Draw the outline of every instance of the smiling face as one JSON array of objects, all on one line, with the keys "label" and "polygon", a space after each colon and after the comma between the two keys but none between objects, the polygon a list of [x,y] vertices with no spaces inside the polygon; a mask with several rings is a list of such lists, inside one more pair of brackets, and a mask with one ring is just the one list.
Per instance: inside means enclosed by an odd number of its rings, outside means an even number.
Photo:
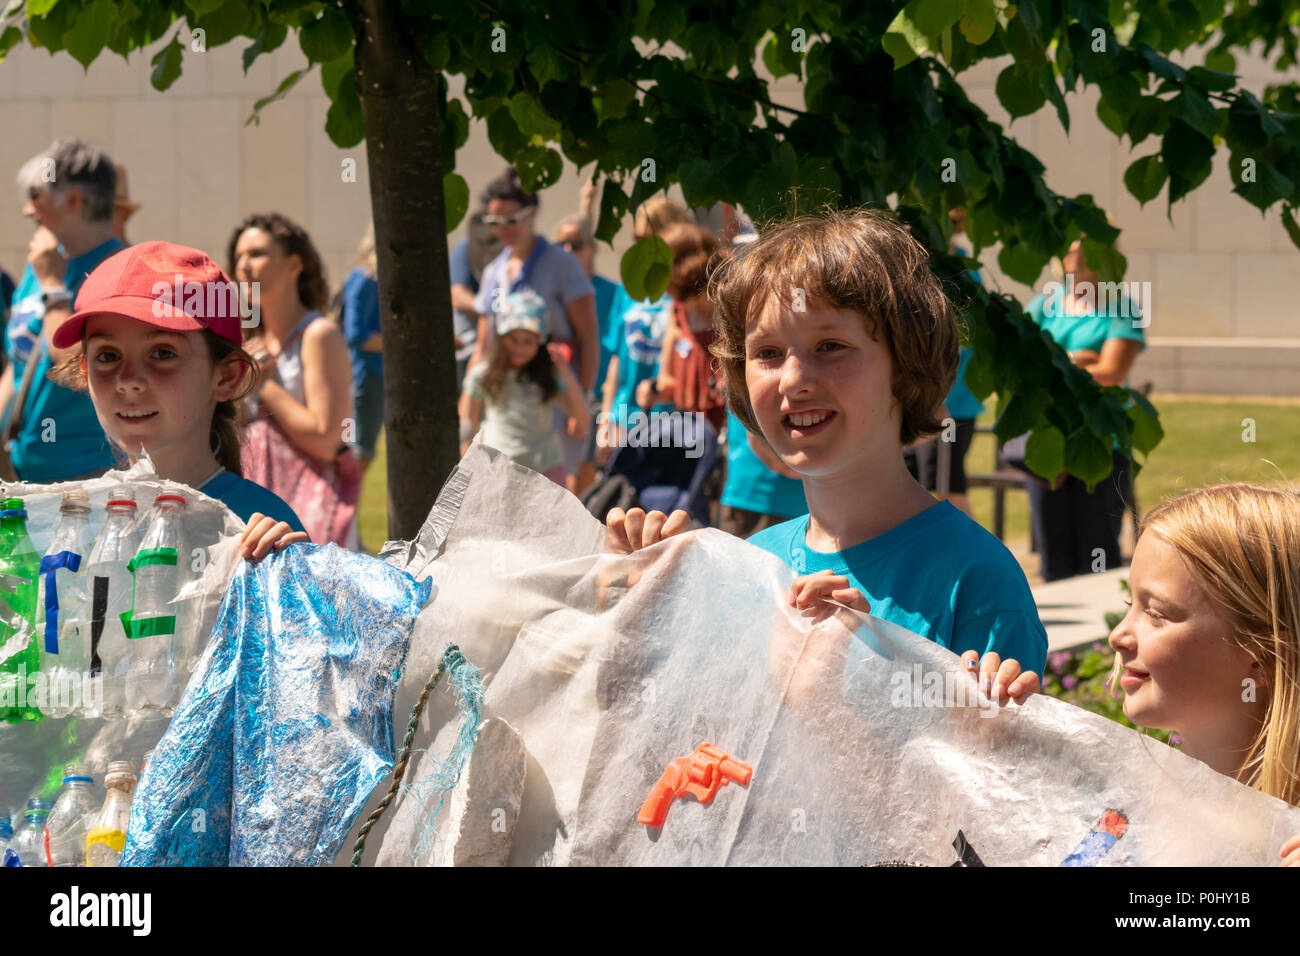
[{"label": "smiling face", "polygon": [[178,452],[210,455],[208,437],[216,403],[232,399],[245,371],[239,362],[213,363],[201,332],[168,332],[124,316],[104,315],[91,317],[86,324],[84,372],[100,424],[111,439],[134,457],[144,449],[154,456],[172,457]]},{"label": "smiling face", "polygon": [[517,200],[503,199],[493,199],[488,202],[486,219],[496,236],[503,245],[516,246],[533,233],[535,206],[524,207]]},{"label": "smiling face", "polygon": [[867,321],[856,312],[809,300],[806,311],[795,313],[781,297],[770,295],[756,305],[745,338],[745,377],[753,412],[767,441],[793,470],[810,477],[828,477],[900,454],[901,410],[892,392],[892,360],[886,344],[870,335]]},{"label": "smiling face", "polygon": [[502,340],[508,356],[510,368],[521,368],[529,363],[537,353],[540,346],[541,340],[536,333],[522,329],[514,329],[506,334]]},{"label": "smiling face", "polygon": [[1250,655],[1232,640],[1235,629],[1229,615],[1200,584],[1180,553],[1154,531],[1143,532],[1134,551],[1129,578],[1133,601],[1127,613],[1108,638],[1123,667],[1121,679],[1125,714],[1139,726],[1176,730],[1186,735],[1230,725],[1240,720],[1247,705],[1243,700],[1243,678],[1260,679],[1260,667],[1253,667]]}]

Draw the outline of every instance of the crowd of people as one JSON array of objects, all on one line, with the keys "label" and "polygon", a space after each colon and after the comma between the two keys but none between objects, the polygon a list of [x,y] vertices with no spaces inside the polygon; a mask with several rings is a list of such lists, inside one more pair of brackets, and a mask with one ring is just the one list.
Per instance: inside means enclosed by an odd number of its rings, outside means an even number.
[{"label": "crowd of people", "polygon": [[[475,437],[580,496],[606,524],[608,548],[625,554],[700,526],[715,525],[778,557],[795,572],[789,604],[815,618],[840,613],[827,599],[894,622],[961,655],[993,698],[1023,700],[1038,689],[1048,642],[1024,573],[1005,546],[970,518],[962,462],[981,405],[963,383],[970,352],[926,252],[896,220],[879,211],[833,212],[774,225],[760,235],[731,207],[692,211],[662,196],[638,207],[633,232],[662,239],[673,256],[666,291],[644,302],[596,271],[592,182],[584,189],[582,207],[545,237],[538,233],[539,201],[509,168],[486,185],[450,260],[462,444]],[[124,227],[134,211],[124,173],[102,151],[80,140],[61,140],[25,165],[17,176],[35,229],[20,279],[7,285],[0,427],[13,476],[36,484],[91,477],[148,453],[158,474],[218,497],[249,524],[242,550],[249,559],[306,539],[357,548],[357,493],[383,424],[381,328],[373,233],[332,301],[319,253],[303,229],[279,213],[250,214],[231,230],[224,269],[202,252],[167,242],[128,243]],[[1110,638],[1126,712],[1138,724],[1178,730],[1185,751],[1218,770],[1291,803],[1300,802],[1300,734],[1295,717],[1300,685],[1300,511],[1290,491],[1238,484],[1194,490],[1153,510],[1141,527],[1130,573],[1133,604]],[[1045,579],[1087,572],[1099,547],[1116,567],[1128,461],[1116,452],[1114,477],[1091,492],[1071,476],[1028,484]],[[1095,298],[1055,293],[1031,301],[1028,314],[1102,385],[1123,384],[1143,343],[1141,324],[1097,308]],[[260,322],[248,328],[234,309],[159,308],[155,287],[180,277],[206,284],[234,281],[258,289]],[[1077,291],[1097,281],[1076,241],[1061,263]],[[953,455],[938,456],[934,437],[954,423]],[[1300,838],[1282,848],[1287,862],[1300,864]],[[954,215],[954,251],[963,251],[961,213]]]}]

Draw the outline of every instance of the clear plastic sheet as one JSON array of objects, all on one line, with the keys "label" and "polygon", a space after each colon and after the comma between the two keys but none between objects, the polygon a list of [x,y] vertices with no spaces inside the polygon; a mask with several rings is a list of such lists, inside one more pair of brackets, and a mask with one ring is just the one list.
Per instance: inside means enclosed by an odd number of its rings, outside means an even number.
[{"label": "clear plastic sheet", "polygon": [[[176,491],[187,497],[182,561],[188,581],[178,596],[178,637],[182,637],[182,654],[195,661],[214,623],[237,557],[237,538],[245,525],[220,502],[186,486],[158,478],[146,457],[127,470],[111,471],[97,479],[46,485],[11,483],[0,485],[0,497],[21,496],[28,514],[27,529],[36,551],[43,552],[54,536],[63,492],[79,487],[89,492],[92,530],[97,534],[103,525],[106,501],[125,486],[134,490],[138,504],[138,521],[146,521],[155,495]],[[27,798],[39,794],[51,797],[58,791],[64,765],[78,759],[87,763],[99,789],[109,761],[125,759],[137,766],[162,735],[169,718],[142,714],[126,718],[71,716],[16,724],[0,723],[0,813],[9,813],[18,821]],[[189,676],[188,670],[173,683],[177,699]],[[0,653],[1,659],[20,649],[12,640]]]},{"label": "clear plastic sheet", "polygon": [[[388,545],[386,559],[436,584],[436,598],[417,619],[395,710],[406,715],[449,640],[484,672],[484,730],[451,801],[420,799],[431,773],[453,746],[458,714],[448,694],[431,698],[401,795],[370,839],[365,861],[397,865],[490,861],[517,864],[768,864],[1079,865],[1272,865],[1284,840],[1300,830],[1300,810],[1238,784],[1153,739],[1044,695],[998,708],[979,698],[955,655],[908,631],[846,609],[814,625],[785,604],[793,574],[777,559],[717,530],[694,531],[631,556],[602,555],[603,527],[555,484],[475,442],[448,484],[416,541]],[[662,829],[637,823],[638,810],[669,764],[707,741],[754,768],[751,781],[722,786],[708,804],[688,795],[672,801]]]},{"label": "clear plastic sheet", "polygon": [[299,545],[236,568],[218,623],[172,720],[140,782],[120,865],[316,865],[330,862],[372,790],[393,770],[393,698],[415,617],[427,601],[432,586],[375,559],[330,545]]}]

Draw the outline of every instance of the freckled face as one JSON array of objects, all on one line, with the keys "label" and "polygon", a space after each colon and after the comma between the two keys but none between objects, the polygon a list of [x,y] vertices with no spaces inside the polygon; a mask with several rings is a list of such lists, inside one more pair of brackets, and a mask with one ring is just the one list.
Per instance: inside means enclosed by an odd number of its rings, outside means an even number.
[{"label": "freckled face", "polygon": [[886,344],[871,337],[866,320],[856,312],[809,301],[805,312],[795,312],[777,296],[769,296],[757,308],[746,337],[746,381],[755,414],[766,439],[792,469],[808,476],[830,476],[900,451],[901,411],[892,393],[892,360]]}]

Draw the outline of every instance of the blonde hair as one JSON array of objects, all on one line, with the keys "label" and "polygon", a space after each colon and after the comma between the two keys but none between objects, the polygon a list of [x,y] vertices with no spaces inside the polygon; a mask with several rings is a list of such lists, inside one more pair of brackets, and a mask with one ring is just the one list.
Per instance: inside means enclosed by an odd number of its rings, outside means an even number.
[{"label": "blonde hair", "polygon": [[363,236],[358,245],[355,255],[356,264],[367,270],[371,276],[377,275],[377,257],[375,243],[375,236],[373,219],[368,224]]},{"label": "blonde hair", "polygon": [[715,305],[714,326],[718,336],[710,347],[725,374],[730,409],[750,432],[761,435],[749,398],[745,375],[745,338],[751,320],[770,296],[789,297],[799,288],[808,300],[859,313],[873,338],[884,342],[890,353],[893,374],[892,391],[901,408],[900,441],[903,447],[942,428],[937,412],[955,380],[959,359],[959,328],[954,311],[930,267],[930,255],[897,220],[881,210],[867,209],[803,217],[777,225],[717,264],[709,278],[708,295]]},{"label": "blonde hair", "polygon": [[1267,697],[1263,719],[1236,779],[1291,804],[1300,804],[1300,635],[1300,496],[1291,490],[1250,483],[1222,483],[1195,489],[1161,503],[1142,519],[1140,533],[1154,532],[1178,551],[1208,594],[1229,614],[1234,626],[1233,640],[1259,664],[1265,679],[1261,689]]},{"label": "blonde hair", "polygon": [[646,223],[651,235],[659,235],[665,227],[672,223],[693,223],[694,221],[686,209],[676,201],[661,194],[648,199],[637,208],[635,218],[638,223]]}]

